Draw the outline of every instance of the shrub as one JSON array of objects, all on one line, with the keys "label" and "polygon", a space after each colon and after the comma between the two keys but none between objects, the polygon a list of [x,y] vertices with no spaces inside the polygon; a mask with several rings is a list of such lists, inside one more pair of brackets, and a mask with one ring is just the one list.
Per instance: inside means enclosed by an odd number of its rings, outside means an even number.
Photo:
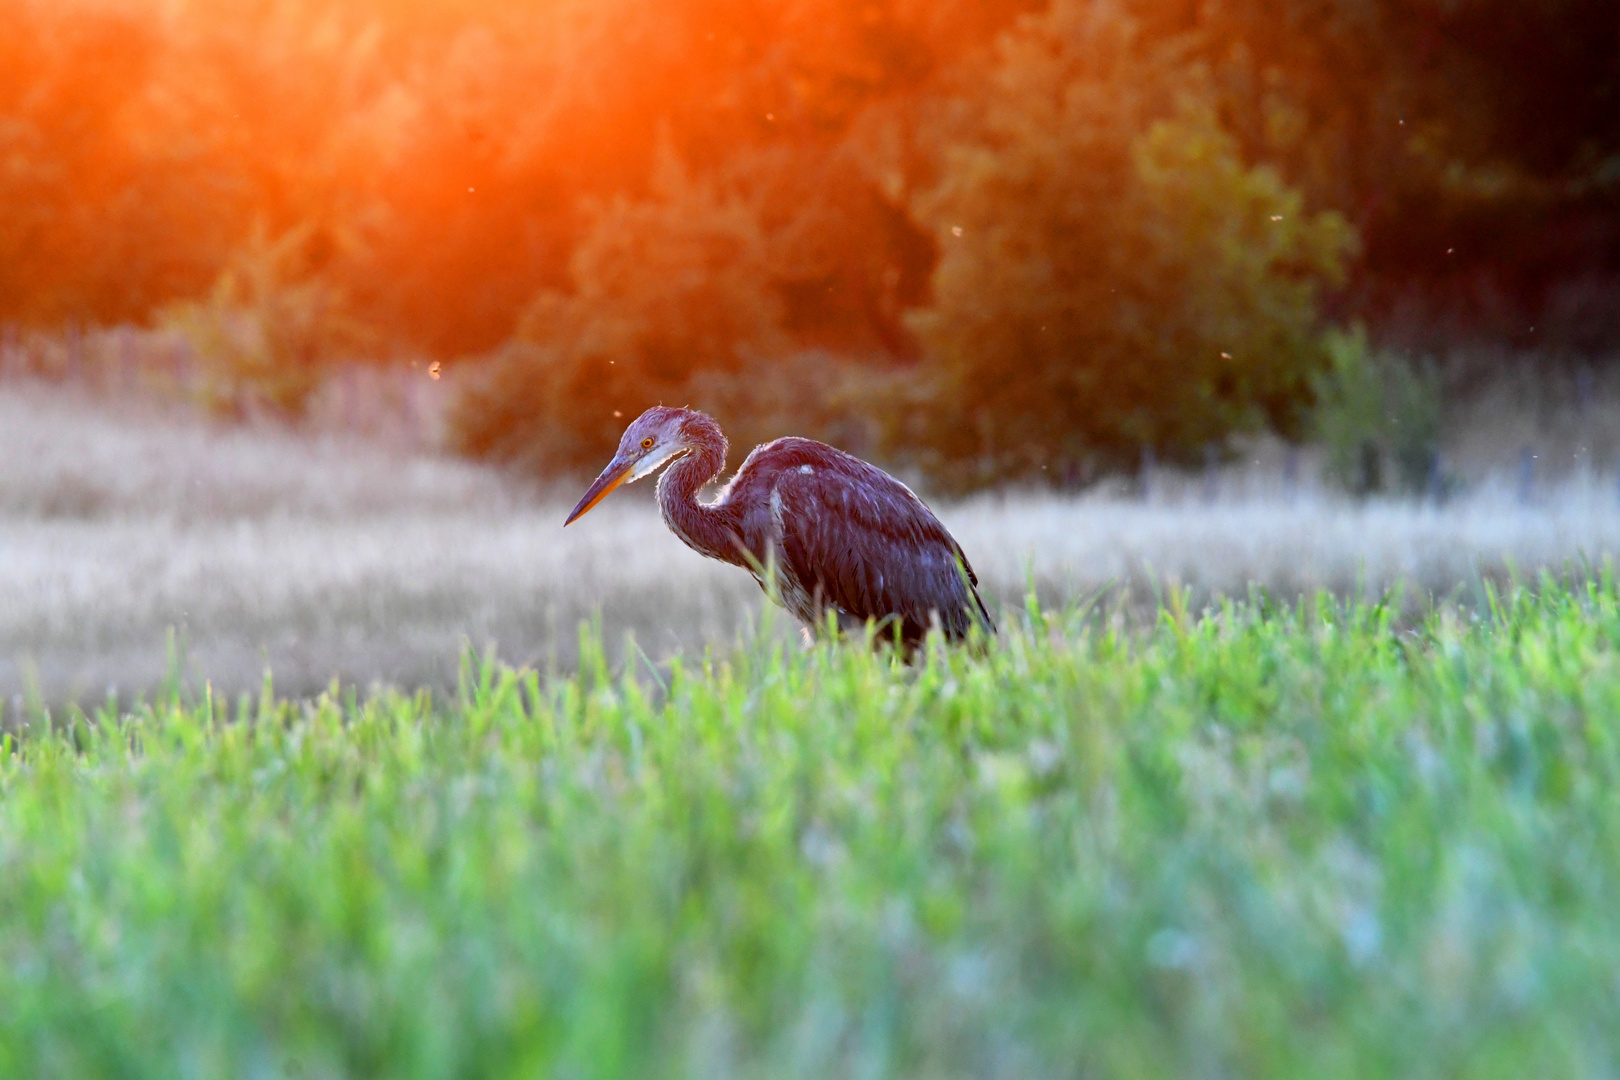
[{"label": "shrub", "polygon": [[1318,289],[1339,279],[1354,236],[1338,213],[1308,213],[1301,197],[1271,167],[1247,165],[1216,114],[1203,71],[1167,44],[1144,44],[1125,15],[1106,5],[1062,3],[1002,39],[986,95],[949,123],[938,180],[916,198],[916,214],[930,225],[940,247],[932,305],[913,314],[911,324],[927,349],[932,419],[919,437],[955,485],[970,486],[1021,476],[1084,475],[1101,465],[1133,462],[1145,444],[1168,458],[1192,458],[1207,444],[1262,425],[1293,426],[1323,357],[1315,333]]},{"label": "shrub", "polygon": [[185,336],[198,357],[203,378],[197,391],[210,411],[238,414],[252,402],[289,417],[301,416],[309,398],[319,386],[327,363],[368,347],[373,336],[351,315],[340,291],[310,266],[306,249],[313,230],[301,226],[272,241],[259,229],[217,279],[207,299],[171,304],[161,312],[161,322]]},{"label": "shrub", "polygon": [[651,404],[689,405],[715,414],[740,452],[782,434],[815,435],[858,450],[878,445],[871,401],[888,378],[882,366],[870,371],[826,351],[804,347],[805,334],[795,334],[780,284],[795,260],[783,258],[783,241],[766,235],[757,202],[745,186],[695,179],[666,151],[652,196],[644,200],[621,198],[596,208],[594,224],[571,262],[572,291],[543,290],[527,310],[514,342],[468,374],[451,415],[452,434],[462,450],[540,473],[597,468],[631,418]]},{"label": "shrub", "polygon": [[1442,398],[1439,376],[1433,362],[1416,362],[1389,352],[1376,352],[1369,347],[1365,328],[1358,326],[1349,331],[1331,331],[1323,337],[1330,365],[1314,379],[1316,402],[1311,419],[1313,433],[1327,451],[1325,465],[1328,481],[1360,497],[1393,490],[1413,494],[1443,492],[1446,483],[1439,471],[1439,442]]}]

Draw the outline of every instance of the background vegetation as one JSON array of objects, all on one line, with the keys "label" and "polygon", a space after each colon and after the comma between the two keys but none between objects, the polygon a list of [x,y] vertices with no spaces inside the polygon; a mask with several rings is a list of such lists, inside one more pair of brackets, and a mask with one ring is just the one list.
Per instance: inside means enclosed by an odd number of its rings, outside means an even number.
[{"label": "background vegetation", "polygon": [[311,372],[354,357],[481,358],[454,425],[466,451],[550,470],[594,464],[625,418],[658,399],[708,406],[746,442],[795,426],[964,487],[1022,475],[1071,484],[1153,452],[1193,460],[1234,432],[1268,426],[1295,438],[1330,360],[1323,327],[1359,317],[1376,345],[1423,349],[1468,338],[1547,347],[1548,364],[1610,354],[1620,334],[1620,12],[1603,0],[1233,0],[1053,0],[1049,3],[775,0],[452,3],[447,0],[0,0],[0,320],[44,328],[135,320],[180,325],[214,361],[225,409],[244,385],[294,415],[310,395]]},{"label": "background vegetation", "polygon": [[[578,660],[578,624],[596,618],[615,664],[701,653],[758,623],[762,596],[749,575],[695,553],[670,536],[644,483],[593,510],[586,527],[560,528],[579,491],[574,483],[539,490],[507,472],[411,447],[412,428],[353,411],[357,399],[375,404],[397,390],[396,411],[430,415],[444,383],[396,372],[393,385],[325,385],[298,431],[279,423],[224,423],[191,410],[30,380],[0,381],[0,459],[23,464],[0,473],[0,697],[14,717],[26,702],[131,702],[175,674],[229,696],[258,689],[268,666],[281,693],[312,697],[338,676],[345,685],[453,688],[462,643],[496,643],[512,661],[571,671]],[[1445,441],[1446,505],[1415,499],[1347,499],[1331,486],[1325,449],[1301,450],[1290,481],[1287,447],[1274,440],[1211,472],[1153,468],[1149,477],[1105,479],[1080,496],[1044,491],[988,492],[932,505],[969,554],[992,613],[1019,606],[1029,589],[1055,607],[1102,595],[1149,621],[1167,584],[1188,588],[1195,607],[1260,586],[1276,596],[1361,596],[1403,586],[1407,618],[1517,572],[1529,575],[1620,554],[1620,506],[1612,473],[1593,468],[1620,455],[1620,384],[1599,387],[1602,406],[1576,408],[1558,385],[1541,378]],[[84,368],[120,356],[123,332],[86,337]],[[1536,442],[1539,470],[1529,491],[1516,474],[1522,439]],[[109,388],[173,378],[163,366],[107,377]],[[1541,427],[1514,428],[1539,412]]]}]

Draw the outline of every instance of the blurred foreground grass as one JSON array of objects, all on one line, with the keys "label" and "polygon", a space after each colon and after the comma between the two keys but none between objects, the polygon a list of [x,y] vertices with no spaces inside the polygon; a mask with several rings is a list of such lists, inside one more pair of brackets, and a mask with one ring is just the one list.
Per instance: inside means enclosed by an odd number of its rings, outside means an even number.
[{"label": "blurred foreground grass", "polygon": [[725,652],[614,671],[588,634],[578,673],[564,678],[469,662],[458,696],[342,693],[303,703],[176,693],[125,714],[40,716],[4,740],[0,782],[0,1073],[9,1076],[735,1076],[739,1077],[1572,1076],[1612,1074],[1620,1052],[1620,587],[1608,576],[1513,591],[1401,630],[1389,604],[1231,602],[1197,618],[1173,591],[1152,630],[1127,633],[1102,613],[1028,611],[981,656],[936,650],[913,669],[850,645],[792,649],[768,633]]}]

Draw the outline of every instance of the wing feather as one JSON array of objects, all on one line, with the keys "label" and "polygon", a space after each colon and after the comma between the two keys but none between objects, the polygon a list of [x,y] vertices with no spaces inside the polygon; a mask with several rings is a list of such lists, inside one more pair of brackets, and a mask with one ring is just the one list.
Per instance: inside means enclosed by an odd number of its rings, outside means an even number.
[{"label": "wing feather", "polygon": [[905,640],[920,640],[936,616],[948,637],[964,637],[975,620],[993,628],[976,590],[977,578],[960,546],[933,513],[900,482],[865,462],[806,440],[794,440],[810,447],[790,457],[773,470],[773,493],[781,500],[780,537],[784,567],[810,595],[857,621],[900,619]]}]

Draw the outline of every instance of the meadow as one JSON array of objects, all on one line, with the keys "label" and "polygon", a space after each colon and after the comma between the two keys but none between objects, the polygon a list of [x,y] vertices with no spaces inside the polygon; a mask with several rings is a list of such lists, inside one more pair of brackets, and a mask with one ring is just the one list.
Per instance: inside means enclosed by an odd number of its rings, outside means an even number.
[{"label": "meadow", "polygon": [[[1620,1077],[1620,248],[1620,6],[1609,0],[660,0],[0,0],[0,1078],[971,1078]],[[816,643],[733,568],[700,558],[668,532],[641,484],[564,530],[563,518],[633,415],[655,402],[703,408],[726,426],[734,468],[753,444],[788,433],[825,440],[892,470],[928,500],[968,554],[999,633],[904,659],[859,635]]]},{"label": "meadow", "polygon": [[0,1066],[4,1076],[497,1077],[1607,1076],[1620,1064],[1620,587],[1606,575],[1485,593],[1478,609],[1444,606],[1404,629],[1391,603],[1231,601],[1196,616],[1173,590],[1150,629],[1130,631],[1117,610],[1021,608],[983,655],[934,646],[915,667],[856,646],[797,647],[768,632],[704,654],[616,670],[588,632],[577,674],[545,675],[468,658],[454,695],[343,692],[304,701],[172,691],[131,710],[37,716],[0,742]]},{"label": "meadow", "polygon": [[[542,487],[432,451],[434,396],[445,388],[418,375],[417,436],[379,421],[362,437],[340,398],[299,430],[268,423],[213,422],[160,397],[26,379],[0,380],[0,605],[0,700],[9,724],[35,704],[130,702],[175,678],[231,696],[260,687],[268,668],[280,693],[309,697],[331,684],[453,689],[464,644],[543,670],[573,668],[580,622],[598,619],[613,662],[643,654],[655,662],[731,644],[758,625],[762,598],[748,576],[690,553],[658,521],[648,483],[623,491],[566,531],[560,524],[580,487]],[[1405,617],[1415,618],[1446,597],[1477,605],[1481,583],[1602,560],[1620,550],[1620,508],[1612,473],[1599,468],[1620,443],[1620,410],[1604,406],[1585,417],[1496,412],[1460,432],[1455,460],[1472,471],[1468,490],[1441,506],[1413,500],[1352,501],[1321,487],[1308,457],[1286,490],[1276,447],[1259,446],[1212,477],[1159,471],[1148,494],[1107,485],[1080,496],[1014,491],[935,505],[969,553],[993,608],[1020,607],[1030,587],[1050,607],[1102,596],[1150,626],[1166,586],[1186,585],[1194,608],[1257,587],[1288,600],[1320,590],[1373,597],[1401,583]],[[1540,446],[1543,483],[1526,502],[1517,489],[1517,446]],[[1496,431],[1500,458],[1463,454],[1474,431]]]},{"label": "meadow", "polygon": [[913,667],[852,642],[808,647],[744,576],[696,557],[668,535],[640,488],[560,530],[571,495],[342,426],[214,423],[160,404],[17,379],[0,386],[0,643],[7,699],[0,744],[0,1077],[675,1077],[1606,1076],[1620,1068],[1620,730],[1620,589],[1608,568],[1620,531],[1613,481],[1589,466],[1602,439],[1559,428],[1573,466],[1524,498],[1511,473],[1484,474],[1450,502],[1349,501],[1315,485],[1308,465],[1283,487],[1273,446],[1208,476],[1159,473],[1147,492],[1105,488],[1080,497],[1014,492],[939,506],[977,564],[1002,632],[981,651],[933,648]]}]

